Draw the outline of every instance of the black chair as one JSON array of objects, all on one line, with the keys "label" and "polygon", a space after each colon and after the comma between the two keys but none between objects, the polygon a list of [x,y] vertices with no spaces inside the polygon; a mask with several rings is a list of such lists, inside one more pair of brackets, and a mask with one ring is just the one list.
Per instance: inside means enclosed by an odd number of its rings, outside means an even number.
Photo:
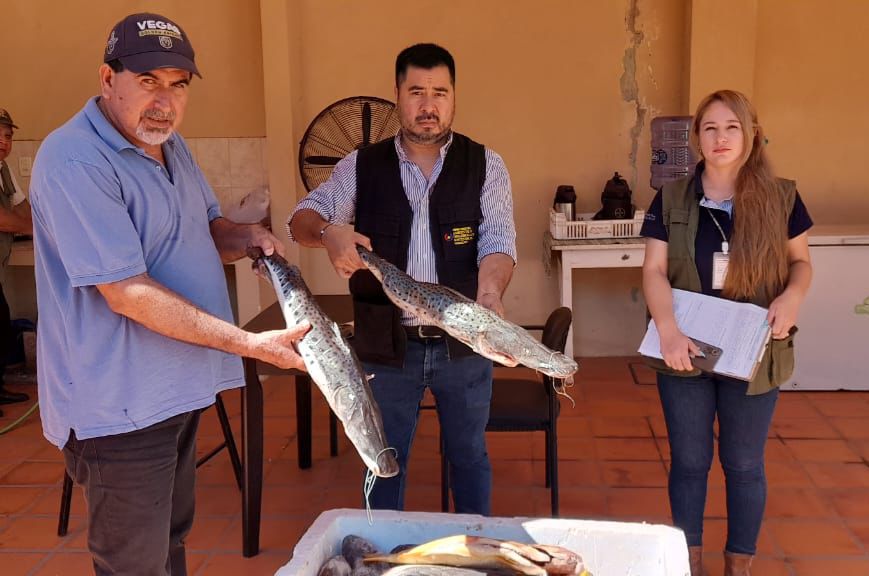
[{"label": "black chair", "polygon": [[[242,466],[238,451],[232,432],[225,406],[220,395],[217,395],[215,405],[224,438],[223,442],[198,459],[196,463],[197,468],[204,464],[226,447],[229,454],[238,487],[242,491]],[[73,486],[73,480],[65,470],[63,483],[57,533],[61,537],[65,536],[68,531],[69,519]]]},{"label": "black chair", "polygon": [[[489,420],[486,428],[486,432],[507,432],[544,431],[546,444],[546,471],[545,486],[551,490],[551,512],[554,518],[559,513],[557,437],[557,419],[560,408],[558,396],[554,390],[553,379],[543,374],[542,378],[494,378]],[[572,320],[571,310],[566,307],[560,307],[551,313],[544,326],[522,326],[531,332],[542,330],[541,342],[549,348],[563,353]],[[449,506],[448,463],[442,447],[442,510],[447,513]]]}]

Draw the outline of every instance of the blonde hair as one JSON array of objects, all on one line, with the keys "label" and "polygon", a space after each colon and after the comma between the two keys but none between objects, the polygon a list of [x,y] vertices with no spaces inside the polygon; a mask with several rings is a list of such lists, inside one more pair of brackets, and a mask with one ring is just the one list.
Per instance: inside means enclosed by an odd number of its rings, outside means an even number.
[{"label": "blonde hair", "polygon": [[720,102],[729,108],[740,121],[744,144],[735,190],[733,227],[730,242],[730,260],[722,295],[736,300],[752,300],[759,296],[770,302],[782,292],[787,284],[789,271],[787,248],[787,222],[790,207],[786,205],[786,197],[771,169],[765,151],[765,138],[754,107],[744,94],[730,90],[720,90],[709,95],[700,102],[695,113],[690,137],[692,145],[699,151],[699,131],[703,117],[711,103]]}]

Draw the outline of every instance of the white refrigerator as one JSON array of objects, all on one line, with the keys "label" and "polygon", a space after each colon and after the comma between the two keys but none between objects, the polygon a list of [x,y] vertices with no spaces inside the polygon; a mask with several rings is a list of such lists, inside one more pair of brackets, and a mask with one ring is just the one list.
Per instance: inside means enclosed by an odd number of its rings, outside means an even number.
[{"label": "white refrigerator", "polygon": [[795,342],[796,361],[794,375],[782,390],[869,390],[869,226],[818,226],[810,230],[809,244],[814,272],[812,286],[801,309],[797,324],[799,329]]}]

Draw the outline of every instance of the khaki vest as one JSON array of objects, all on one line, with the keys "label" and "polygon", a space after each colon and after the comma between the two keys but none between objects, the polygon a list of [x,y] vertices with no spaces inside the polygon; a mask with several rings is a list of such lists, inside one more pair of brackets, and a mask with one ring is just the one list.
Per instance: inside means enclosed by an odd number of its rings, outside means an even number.
[{"label": "khaki vest", "polygon": [[[0,190],[0,208],[8,211],[12,209],[12,199],[15,192],[15,188],[12,182],[9,170],[8,165],[4,162],[0,171],[0,185],[2,185],[2,190]],[[0,232],[0,285],[2,285],[5,279],[5,272],[12,248],[13,236],[12,232]]]},{"label": "khaki vest", "polygon": [[[663,210],[662,217],[668,232],[668,276],[671,287],[696,292],[701,292],[701,285],[695,261],[695,244],[700,208],[694,185],[694,176],[666,183],[662,191]],[[780,340],[771,340],[755,377],[748,385],[747,395],[761,394],[779,386],[790,378],[794,368],[794,335],[797,330],[795,326],[787,338]],[[661,360],[647,359],[650,366],[659,372],[680,376],[696,376],[700,374],[700,369],[689,372],[673,371]],[[791,213],[796,195],[795,181],[777,179]],[[759,293],[750,302],[766,308],[771,302],[763,295]]]}]

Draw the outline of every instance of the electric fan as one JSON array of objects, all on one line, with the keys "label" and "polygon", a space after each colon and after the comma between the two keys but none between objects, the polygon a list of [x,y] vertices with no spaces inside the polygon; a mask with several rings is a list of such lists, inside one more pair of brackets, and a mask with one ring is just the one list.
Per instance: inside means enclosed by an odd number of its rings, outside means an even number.
[{"label": "electric fan", "polygon": [[307,190],[311,191],[329,178],[336,163],[352,151],[395,136],[400,128],[399,116],[394,104],[387,100],[376,97],[356,96],[340,100],[330,105],[316,116],[307,129],[300,143],[299,156],[299,165],[301,177]]}]

